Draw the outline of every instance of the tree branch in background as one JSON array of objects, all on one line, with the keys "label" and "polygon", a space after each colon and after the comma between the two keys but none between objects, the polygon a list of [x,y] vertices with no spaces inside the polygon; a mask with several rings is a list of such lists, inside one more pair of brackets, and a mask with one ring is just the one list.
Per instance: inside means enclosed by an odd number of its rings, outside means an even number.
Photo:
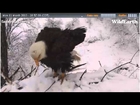
[{"label": "tree branch in background", "polygon": [[106,75],[111,72],[117,69],[117,68],[121,68],[119,67],[123,66],[127,64],[131,64],[134,57],[139,51],[139,49],[138,49],[135,54],[134,54],[130,60],[130,61],[120,65],[121,66],[118,66],[111,70],[105,73],[106,74],[102,77],[101,82],[102,82]]}]

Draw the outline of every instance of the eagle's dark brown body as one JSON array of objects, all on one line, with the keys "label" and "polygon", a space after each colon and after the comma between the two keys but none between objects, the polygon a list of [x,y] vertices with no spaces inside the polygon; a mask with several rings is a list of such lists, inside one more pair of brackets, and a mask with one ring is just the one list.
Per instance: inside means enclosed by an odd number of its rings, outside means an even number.
[{"label": "eagle's dark brown body", "polygon": [[47,58],[42,59],[41,62],[42,63],[49,67],[51,67],[55,72],[55,76],[57,71],[57,70],[61,70],[62,73],[65,73],[65,71],[69,71],[72,66],[73,61],[73,57],[72,57],[70,52],[75,48],[75,46],[83,42],[85,38],[86,34],[85,36],[86,29],[82,27],[78,28],[77,28],[73,30],[68,29],[62,30],[58,28],[53,28],[45,27],[38,35],[38,36],[35,42],[42,41],[44,41],[47,47],[46,53],[47,57]]}]

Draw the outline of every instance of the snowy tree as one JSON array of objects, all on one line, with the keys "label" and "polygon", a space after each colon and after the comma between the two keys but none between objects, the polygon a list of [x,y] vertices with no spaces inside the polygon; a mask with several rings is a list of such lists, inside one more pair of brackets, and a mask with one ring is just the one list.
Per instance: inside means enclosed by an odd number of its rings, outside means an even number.
[{"label": "snowy tree", "polygon": [[[17,47],[21,45],[20,44],[24,38],[23,37],[24,34],[32,30],[34,29],[32,28],[36,29],[34,22],[33,23],[34,19],[32,18],[8,18],[1,20],[6,23],[2,23],[2,24],[4,28],[5,26],[5,30],[3,27],[3,33],[5,32],[6,33],[2,35],[5,35],[5,43],[7,44],[3,44],[5,48],[2,49],[2,50],[4,53],[2,62],[6,62],[4,63],[5,67],[4,69],[5,73],[4,75],[8,77],[9,75],[9,71],[10,71],[14,70],[10,67],[11,62],[10,64],[11,60],[13,60],[18,56],[15,55],[19,53],[19,47]],[[11,59],[11,55],[14,58],[12,59]],[[6,22],[7,21],[9,22]]]},{"label": "snowy tree", "polygon": [[92,20],[94,20],[92,18],[88,18],[85,20],[89,27],[90,29],[93,24]]},{"label": "snowy tree", "polygon": [[60,29],[62,24],[63,24],[61,20],[55,20],[55,18],[50,18],[45,21],[47,21],[45,25],[45,26],[52,27],[60,27]]},{"label": "snowy tree", "polygon": [[[1,56],[1,70],[3,71],[1,71],[3,74],[4,75],[7,77],[8,77],[8,65],[7,54],[8,56],[7,51],[8,45],[6,39],[7,39],[6,34],[6,28],[5,23],[1,23],[1,36],[2,40],[2,44],[1,48],[2,46],[1,51],[2,49]],[[1,78],[1,87],[4,83],[4,80],[5,79]],[[0,20],[4,21],[7,19],[3,18]]]},{"label": "snowy tree", "polygon": [[73,18],[72,21],[68,22],[65,27],[69,29],[73,29],[77,27],[76,26],[79,24],[79,20],[77,18]]}]

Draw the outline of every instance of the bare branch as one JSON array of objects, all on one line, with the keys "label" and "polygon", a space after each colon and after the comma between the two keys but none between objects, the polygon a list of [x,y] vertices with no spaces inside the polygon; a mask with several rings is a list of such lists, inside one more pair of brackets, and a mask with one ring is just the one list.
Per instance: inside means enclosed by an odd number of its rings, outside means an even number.
[{"label": "bare branch", "polygon": [[32,71],[23,78],[19,79],[20,80],[26,79],[28,76],[32,74],[32,72],[36,70],[36,69],[35,67]]},{"label": "bare branch", "polygon": [[69,70],[72,70],[78,67],[85,65],[87,63],[83,63],[85,64],[81,64],[73,67]]},{"label": "bare branch", "polygon": [[33,69],[33,64],[31,67],[31,72]]},{"label": "bare branch", "polygon": [[134,57],[139,51],[139,48],[137,51],[132,57],[130,61],[130,63],[131,63]]},{"label": "bare branch", "polygon": [[18,68],[10,77],[11,80],[13,76],[19,71],[20,67],[18,67]]},{"label": "bare branch", "polygon": [[54,81],[49,88],[44,91],[46,92],[47,91],[54,85],[55,81]]},{"label": "bare branch", "polygon": [[31,24],[27,22],[25,22],[26,24],[36,29],[38,28],[36,27]]},{"label": "bare branch", "polygon": [[5,76],[2,70],[1,71],[1,75],[6,82],[10,84],[12,84],[12,82],[9,78]]},{"label": "bare branch", "polygon": [[100,82],[89,82],[89,85],[94,83],[97,84]]},{"label": "bare branch", "polygon": [[47,70],[49,69],[44,69],[44,70],[39,76],[43,74],[43,73]]},{"label": "bare branch", "polygon": [[26,74],[22,67],[20,66],[19,66],[21,69],[24,75],[25,77],[26,75]]},{"label": "bare branch", "polygon": [[34,75],[36,75],[38,68],[37,66],[37,70],[36,68]]},{"label": "bare branch", "polygon": [[139,49],[138,48],[138,52],[137,50],[136,52],[132,57],[130,60],[130,61],[120,65],[121,66],[118,66],[111,70],[105,73],[106,74],[102,77],[101,82],[102,82],[106,75],[111,72],[117,69],[117,68],[121,68],[119,67],[123,66],[127,64],[131,64],[132,61],[135,55],[138,53]]},{"label": "bare branch", "polygon": [[[102,68],[102,65],[100,61],[99,60],[99,64]],[[106,70],[104,68],[104,70],[106,74]]]},{"label": "bare branch", "polygon": [[79,80],[81,81],[83,76],[87,71],[86,69],[82,74]]},{"label": "bare branch", "polygon": [[75,86],[80,88],[82,90],[81,86],[79,84],[78,86],[76,82],[75,81]]},{"label": "bare branch", "polygon": [[42,65],[45,69],[46,68],[44,64],[41,63],[41,67]]}]

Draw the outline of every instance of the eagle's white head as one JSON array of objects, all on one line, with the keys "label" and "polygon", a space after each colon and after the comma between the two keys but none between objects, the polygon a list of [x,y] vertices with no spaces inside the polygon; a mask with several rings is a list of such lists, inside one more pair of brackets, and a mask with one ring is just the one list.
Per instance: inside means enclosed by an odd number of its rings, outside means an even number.
[{"label": "eagle's white head", "polygon": [[39,61],[44,58],[47,57],[46,52],[47,47],[44,41],[39,41],[34,43],[30,46],[29,51],[29,53],[34,60],[37,66],[39,66]]}]

